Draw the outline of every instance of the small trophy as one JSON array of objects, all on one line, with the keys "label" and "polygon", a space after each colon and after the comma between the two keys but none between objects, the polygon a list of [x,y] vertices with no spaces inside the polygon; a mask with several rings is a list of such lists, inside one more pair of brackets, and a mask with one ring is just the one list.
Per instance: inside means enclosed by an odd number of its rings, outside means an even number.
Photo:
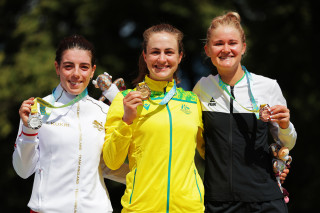
[{"label": "small trophy", "polygon": [[136,88],[136,90],[141,92],[142,98],[142,100],[146,100],[150,97],[151,93],[151,90],[150,89],[145,82],[142,82],[138,84]]},{"label": "small trophy", "polygon": [[270,118],[271,114],[270,110],[270,106],[267,104],[262,104],[261,106],[260,104],[259,114],[260,120],[262,120],[264,122],[268,122]]}]

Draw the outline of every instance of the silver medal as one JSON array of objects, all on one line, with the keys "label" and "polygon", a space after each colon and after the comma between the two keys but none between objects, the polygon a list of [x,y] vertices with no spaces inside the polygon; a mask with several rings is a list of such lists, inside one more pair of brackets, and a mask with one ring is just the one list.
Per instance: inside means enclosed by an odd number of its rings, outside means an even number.
[{"label": "silver medal", "polygon": [[42,121],[41,117],[39,113],[34,113],[36,114],[30,114],[27,122],[28,123],[28,127],[34,129],[39,129],[42,125]]}]

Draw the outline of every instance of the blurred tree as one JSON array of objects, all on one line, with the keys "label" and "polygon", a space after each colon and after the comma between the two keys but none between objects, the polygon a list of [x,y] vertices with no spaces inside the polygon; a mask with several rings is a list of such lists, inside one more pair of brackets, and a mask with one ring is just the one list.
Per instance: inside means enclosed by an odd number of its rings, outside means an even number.
[{"label": "blurred tree", "polygon": [[[137,63],[141,50],[142,32],[151,25],[166,22],[176,26],[185,33],[185,57],[181,65],[180,76],[183,82],[180,86],[190,90],[200,77],[216,72],[204,56],[203,47],[206,36],[206,31],[213,17],[225,11],[236,10],[240,13],[247,34],[248,48],[244,63],[250,71],[277,79],[283,91],[292,114],[292,120],[298,132],[298,144],[292,151],[293,165],[285,185],[290,193],[289,212],[303,212],[312,209],[317,201],[316,192],[319,188],[319,171],[316,164],[319,160],[319,156],[316,152],[320,145],[313,143],[311,153],[306,155],[298,145],[304,142],[316,140],[317,124],[320,109],[319,90],[315,90],[317,65],[316,53],[319,45],[316,41],[319,35],[318,28],[320,19],[317,15],[315,1],[287,0],[278,1],[274,0],[265,1],[243,0],[218,1],[202,0],[139,0],[133,1],[125,0],[120,2],[108,0],[68,0],[64,1],[18,0],[0,0],[0,65],[1,69],[0,88],[0,138],[3,142],[0,156],[4,175],[0,178],[1,192],[0,198],[2,210],[10,212],[27,212],[27,204],[31,191],[33,179],[23,180],[16,175],[12,167],[11,158],[19,120],[18,110],[23,100],[32,96],[41,97],[49,93],[59,83],[54,70],[55,49],[60,39],[74,33],[82,34],[97,47],[97,65],[96,76],[106,71],[115,78],[124,77],[128,88],[132,87],[131,82],[137,73]],[[121,208],[119,201],[125,186],[106,180],[115,212],[119,212]],[[90,85],[89,94],[97,99],[101,92]],[[197,157],[200,173],[203,173],[202,161]],[[303,175],[304,170],[311,172],[312,177]],[[303,188],[296,183],[304,183]]]}]

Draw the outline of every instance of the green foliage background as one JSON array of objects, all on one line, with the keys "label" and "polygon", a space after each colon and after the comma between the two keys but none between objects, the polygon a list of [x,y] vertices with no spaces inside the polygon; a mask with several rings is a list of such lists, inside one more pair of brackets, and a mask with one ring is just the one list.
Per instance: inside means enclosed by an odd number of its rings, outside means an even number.
[{"label": "green foliage background", "polygon": [[[0,133],[1,144],[0,157],[2,174],[0,178],[1,191],[0,195],[1,209],[7,212],[28,212],[27,203],[31,194],[33,177],[24,180],[17,176],[12,167],[12,156],[19,120],[18,110],[23,100],[31,97],[44,97],[59,83],[54,68],[55,48],[62,37],[75,33],[82,34],[97,47],[97,65],[96,76],[106,71],[115,78],[124,77],[128,88],[132,86],[130,82],[136,76],[138,59],[141,51],[140,47],[142,32],[151,25],[163,22],[170,23],[182,30],[185,34],[184,42],[186,55],[182,63],[180,74],[183,81],[182,87],[191,90],[200,77],[216,72],[204,56],[203,43],[206,36],[206,30],[212,18],[226,11],[235,10],[239,12],[247,34],[248,48],[243,63],[249,71],[277,79],[287,100],[293,122],[298,132],[297,146],[290,152],[293,159],[292,168],[285,184],[290,194],[289,212],[307,212],[316,208],[318,197],[317,192],[320,188],[318,164],[319,160],[318,123],[320,109],[319,90],[316,82],[319,70],[318,52],[319,48],[319,18],[315,0],[270,0],[266,1],[246,0],[211,1],[207,0],[125,0],[121,1],[101,0],[67,0],[63,1],[53,0],[0,0]],[[115,212],[120,212],[120,198],[124,189],[123,185],[106,180]],[[97,99],[101,93],[90,84],[88,92]],[[306,154],[302,147],[303,143],[311,147]],[[199,162],[199,170],[203,172],[203,162],[197,158]]]}]

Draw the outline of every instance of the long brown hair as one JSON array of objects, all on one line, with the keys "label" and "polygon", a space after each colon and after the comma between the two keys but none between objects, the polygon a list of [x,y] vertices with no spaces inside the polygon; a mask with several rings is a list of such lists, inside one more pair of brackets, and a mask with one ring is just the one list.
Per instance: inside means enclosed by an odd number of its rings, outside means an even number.
[{"label": "long brown hair", "polygon": [[[149,39],[150,38],[152,34],[157,33],[163,32],[170,33],[176,35],[177,41],[178,42],[179,54],[183,53],[184,52],[183,47],[183,43],[182,41],[184,36],[182,32],[176,28],[169,24],[159,24],[151,27],[144,31],[143,36],[142,48],[142,52],[139,58],[139,73],[137,77],[132,82],[135,87],[136,85],[144,80],[145,75],[150,74],[143,56],[143,52],[147,53],[147,47]],[[177,83],[178,83],[177,71],[176,71],[173,76]]]}]

